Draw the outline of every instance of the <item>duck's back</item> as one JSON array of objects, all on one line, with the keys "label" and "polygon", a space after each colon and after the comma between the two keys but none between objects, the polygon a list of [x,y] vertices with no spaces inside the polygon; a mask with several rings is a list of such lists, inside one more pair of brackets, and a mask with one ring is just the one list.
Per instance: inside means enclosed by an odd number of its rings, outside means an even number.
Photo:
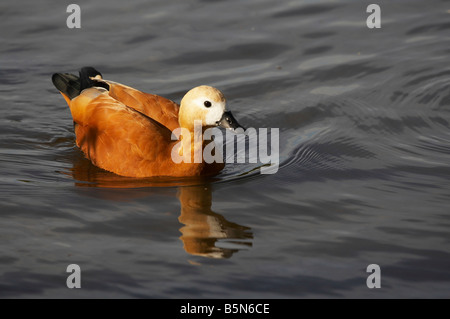
[{"label": "duck's back", "polygon": [[113,98],[155,120],[165,126],[172,131],[179,126],[178,118],[179,108],[178,104],[166,98],[157,95],[146,93],[140,91],[125,85],[111,81],[105,80],[101,80],[109,85],[109,95]]}]

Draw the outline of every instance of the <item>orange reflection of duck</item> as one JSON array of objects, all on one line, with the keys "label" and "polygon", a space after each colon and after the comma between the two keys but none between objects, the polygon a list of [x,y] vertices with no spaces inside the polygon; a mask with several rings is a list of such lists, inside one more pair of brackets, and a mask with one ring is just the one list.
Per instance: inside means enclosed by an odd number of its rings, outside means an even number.
[{"label": "orange reflection of duck", "polygon": [[[185,226],[180,229],[182,235],[180,238],[183,242],[185,251],[191,254],[213,258],[228,258],[234,253],[252,245],[249,240],[253,238],[250,228],[234,223],[228,221],[221,215],[216,213],[211,210],[212,200],[212,194],[210,185],[203,185],[199,186],[190,186],[180,187],[178,191],[178,196],[181,206],[181,213],[179,219]],[[222,247],[215,245],[222,240],[225,243],[231,244],[230,247]]]},{"label": "orange reflection of duck", "polygon": [[[81,69],[79,77],[71,74],[55,73],[52,78],[53,83],[63,96],[70,107],[75,127],[76,142],[85,155],[94,165],[122,176],[135,177],[166,176],[174,176],[178,177],[215,175],[223,169],[224,163],[207,163],[204,159],[199,163],[195,162],[194,154],[200,151],[203,155],[203,149],[210,141],[205,142],[202,138],[193,134],[201,134],[209,127],[220,126],[234,130],[240,126],[230,112],[226,110],[226,101],[221,91],[209,86],[199,86],[187,92],[179,105],[172,101],[157,95],[148,94],[115,82],[104,80],[99,72],[90,66]],[[191,139],[185,138],[180,142],[172,139],[172,131],[179,127],[187,129],[191,135]],[[172,158],[172,150],[189,159],[189,153],[191,161],[183,161],[177,164]],[[194,129],[194,121],[202,121],[202,132],[196,133]]]},{"label": "orange reflection of duck", "polygon": [[[178,186],[177,196],[181,207],[178,220],[185,225],[179,229],[182,234],[180,238],[187,253],[194,255],[212,258],[230,258],[235,252],[251,247],[253,235],[249,227],[230,222],[223,215],[211,211],[212,201],[212,191],[210,183],[202,179],[196,178],[190,178],[182,181],[171,178],[165,178],[139,179],[120,176],[100,169],[84,158],[80,154],[71,171],[72,177],[78,181],[74,184],[79,187],[95,187],[105,190],[96,192],[82,192],[87,196],[96,196],[105,200],[122,201],[133,200],[139,198],[148,197],[152,190],[157,190],[157,196],[173,196],[172,187],[156,187],[160,186]],[[109,188],[115,190],[108,190],[104,188]]]}]

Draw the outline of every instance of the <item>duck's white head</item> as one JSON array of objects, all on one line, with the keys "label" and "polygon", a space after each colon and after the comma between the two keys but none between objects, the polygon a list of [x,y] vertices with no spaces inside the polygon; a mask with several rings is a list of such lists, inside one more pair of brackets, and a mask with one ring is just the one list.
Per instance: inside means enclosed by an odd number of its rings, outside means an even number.
[{"label": "duck's white head", "polygon": [[237,122],[229,111],[226,110],[226,100],[223,94],[216,88],[208,86],[198,86],[187,92],[181,101],[179,113],[179,123],[181,127],[184,127],[192,131],[194,128],[194,120],[201,120],[203,127],[219,126],[233,130],[241,126]]}]

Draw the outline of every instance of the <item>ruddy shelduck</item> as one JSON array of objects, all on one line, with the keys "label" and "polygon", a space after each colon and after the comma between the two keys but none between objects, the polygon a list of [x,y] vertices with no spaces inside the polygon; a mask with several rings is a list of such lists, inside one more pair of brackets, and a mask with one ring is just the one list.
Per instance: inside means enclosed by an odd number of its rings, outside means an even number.
[{"label": "ruddy shelduck", "polygon": [[[207,128],[218,126],[234,130],[241,127],[230,112],[226,110],[226,101],[224,96],[218,89],[208,86],[199,86],[188,91],[181,101],[180,105],[166,98],[157,95],[145,93],[130,87],[108,80],[104,80],[100,72],[91,67],[81,68],[80,77],[70,74],[55,73],[52,78],[53,83],[69,105],[74,124],[77,145],[92,163],[101,168],[119,175],[131,177],[170,176],[178,177],[215,175],[223,169],[224,164],[219,162],[206,163],[202,157],[201,162],[190,161],[174,162],[171,155],[173,150],[181,154],[190,153],[193,160],[196,150],[203,150],[208,142],[194,137],[194,121],[201,121],[203,133]],[[172,140],[172,131],[180,127],[189,130],[191,139]]]}]

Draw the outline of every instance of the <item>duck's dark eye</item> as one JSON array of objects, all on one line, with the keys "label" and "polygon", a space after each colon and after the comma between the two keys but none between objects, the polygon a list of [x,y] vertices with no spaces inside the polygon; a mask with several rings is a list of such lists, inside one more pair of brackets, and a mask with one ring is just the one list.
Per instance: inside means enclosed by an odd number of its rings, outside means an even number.
[{"label": "duck's dark eye", "polygon": [[204,106],[208,108],[212,106],[210,105],[212,105],[210,101],[205,101],[204,104]]}]

